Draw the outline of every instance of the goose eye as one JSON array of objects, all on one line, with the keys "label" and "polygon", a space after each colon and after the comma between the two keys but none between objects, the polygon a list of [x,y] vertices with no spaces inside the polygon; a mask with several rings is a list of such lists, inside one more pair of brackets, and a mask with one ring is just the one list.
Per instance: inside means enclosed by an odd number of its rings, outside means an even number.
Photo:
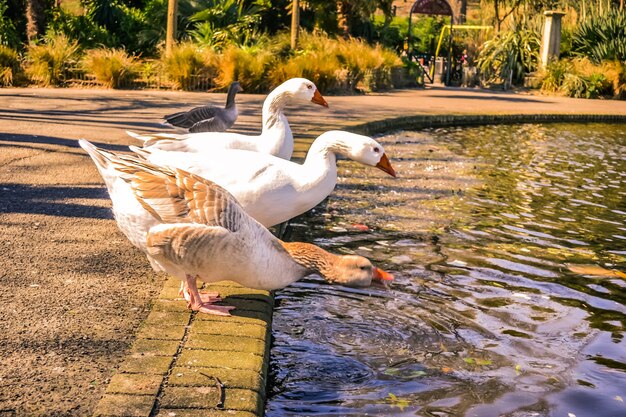
[{"label": "goose eye", "polygon": [[312,89],[312,85],[307,85],[308,90],[309,89]]},{"label": "goose eye", "polygon": [[378,147],[374,147],[373,150],[376,154],[377,153],[381,151],[380,150]]},{"label": "goose eye", "polygon": [[369,266],[361,266],[359,267],[361,270],[365,270],[364,271],[369,269]]}]

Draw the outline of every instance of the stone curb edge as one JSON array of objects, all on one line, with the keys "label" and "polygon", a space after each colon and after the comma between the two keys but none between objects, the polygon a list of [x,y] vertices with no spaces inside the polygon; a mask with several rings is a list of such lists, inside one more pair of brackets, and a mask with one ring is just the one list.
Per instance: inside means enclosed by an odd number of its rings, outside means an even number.
[{"label": "stone curb edge", "polygon": [[606,114],[574,114],[553,113],[549,114],[464,114],[444,115],[430,114],[404,116],[351,125],[350,129],[356,133],[367,135],[372,135],[402,130],[413,130],[427,128],[500,124],[535,123],[571,123],[592,122],[617,123],[626,123],[626,115]]}]

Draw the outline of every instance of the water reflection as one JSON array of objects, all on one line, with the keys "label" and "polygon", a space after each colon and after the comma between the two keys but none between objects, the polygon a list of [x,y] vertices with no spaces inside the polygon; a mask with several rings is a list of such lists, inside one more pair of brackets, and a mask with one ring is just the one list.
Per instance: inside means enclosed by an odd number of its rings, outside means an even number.
[{"label": "water reflection", "polygon": [[294,239],[308,239],[337,252],[361,254],[395,273],[396,281],[390,289],[351,290],[323,285],[313,278],[279,292],[273,327],[275,341],[271,363],[273,386],[268,399],[267,416],[361,416],[365,415],[450,416],[607,416],[626,415],[626,353],[623,333],[626,322],[626,199],[626,133],[620,125],[524,125],[442,129],[398,134],[381,138],[400,176],[395,182],[353,163],[341,163],[339,188],[323,208],[293,228]]}]

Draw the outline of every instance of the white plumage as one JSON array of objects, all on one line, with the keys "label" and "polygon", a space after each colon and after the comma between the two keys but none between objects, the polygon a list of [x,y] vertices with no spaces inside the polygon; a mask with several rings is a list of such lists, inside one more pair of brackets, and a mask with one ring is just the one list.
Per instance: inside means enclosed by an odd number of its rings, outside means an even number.
[{"label": "white plumage", "polygon": [[331,193],[336,185],[337,177],[336,153],[363,164],[377,167],[395,177],[395,172],[391,166],[382,146],[377,142],[369,137],[343,131],[329,131],[319,136],[311,145],[304,164],[299,164],[270,155],[240,150],[224,150],[216,151],[210,155],[202,153],[170,152],[151,148],[147,149],[131,148],[154,164],[172,167],[185,170],[212,181],[228,190],[239,202],[248,214],[267,227],[284,222],[313,208]]},{"label": "white plumage", "polygon": [[311,81],[301,78],[294,78],[285,82],[272,91],[267,97],[263,106],[263,129],[261,135],[246,135],[229,132],[209,132],[182,134],[161,133],[155,134],[137,134],[133,132],[126,132],[131,136],[144,142],[144,148],[193,153],[211,154],[221,149],[236,149],[253,151],[273,155],[283,159],[290,159],[292,155],[294,146],[293,136],[287,119],[283,112],[287,104],[298,101],[312,102],[327,107],[327,103],[318,91],[316,86]]},{"label": "white plumage", "polygon": [[132,156],[123,156],[101,150],[84,140],[79,140],[80,146],[87,151],[94,161],[106,184],[112,199],[113,209],[119,226],[134,244],[146,253],[153,267],[180,278],[186,286],[190,308],[210,314],[228,315],[232,307],[215,305],[215,294],[200,294],[196,285],[196,277],[206,282],[232,280],[248,287],[268,290],[281,288],[313,272],[319,273],[332,282],[358,286],[369,285],[372,280],[391,280],[392,276],[375,267],[365,258],[358,256],[335,256],[311,244],[281,242],[264,227],[247,214],[233,196],[217,184],[182,170],[161,167]]}]

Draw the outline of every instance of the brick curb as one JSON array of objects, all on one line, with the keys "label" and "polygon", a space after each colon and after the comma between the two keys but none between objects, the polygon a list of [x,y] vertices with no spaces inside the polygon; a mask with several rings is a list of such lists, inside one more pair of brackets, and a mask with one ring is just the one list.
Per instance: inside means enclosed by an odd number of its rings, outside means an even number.
[{"label": "brick curb", "polygon": [[139,331],[130,353],[111,380],[93,415],[99,417],[180,417],[195,416],[218,417],[251,417],[263,415],[273,301],[269,292],[248,289],[233,283],[219,282],[204,288],[219,292],[227,304],[236,306],[232,317],[197,315],[187,309],[186,302],[178,297],[179,279],[168,278],[149,315]]}]

